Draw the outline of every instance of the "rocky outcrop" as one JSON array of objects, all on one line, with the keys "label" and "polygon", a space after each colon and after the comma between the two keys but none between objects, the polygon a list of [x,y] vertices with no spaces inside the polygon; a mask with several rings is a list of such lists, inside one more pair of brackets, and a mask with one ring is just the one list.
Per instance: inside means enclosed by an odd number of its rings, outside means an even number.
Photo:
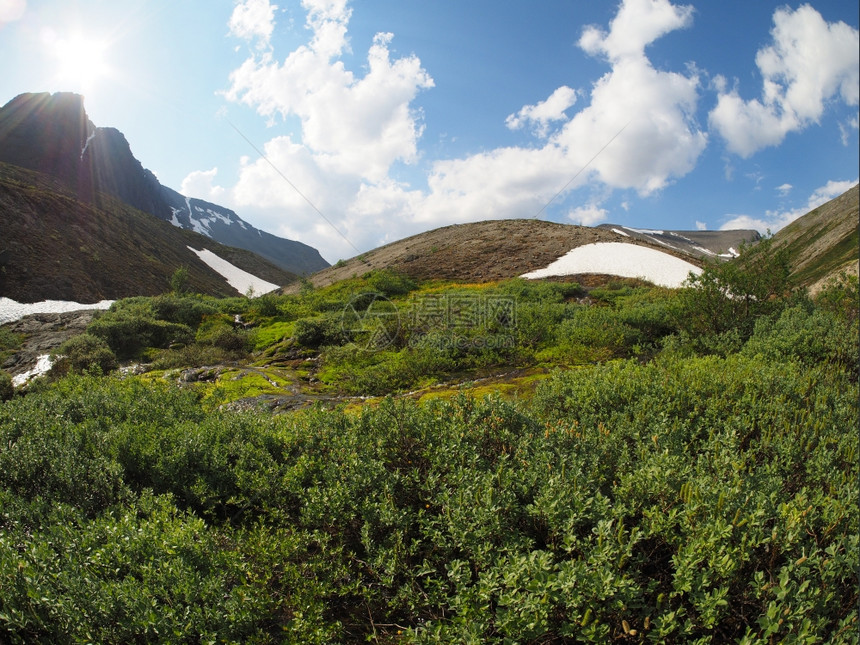
[{"label": "rocky outcrop", "polygon": [[23,342],[13,355],[7,358],[0,367],[14,377],[30,370],[35,367],[41,356],[51,353],[72,337],[84,333],[96,313],[90,309],[65,313],[44,313],[30,315],[4,326],[9,331],[23,338]]}]

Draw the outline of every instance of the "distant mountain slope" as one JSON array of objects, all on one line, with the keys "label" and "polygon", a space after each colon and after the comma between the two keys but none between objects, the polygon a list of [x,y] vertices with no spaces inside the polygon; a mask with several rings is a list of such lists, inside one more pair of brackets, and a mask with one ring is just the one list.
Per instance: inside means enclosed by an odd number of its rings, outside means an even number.
[{"label": "distant mountain slope", "polygon": [[[615,231],[612,227],[587,227],[536,220],[491,220],[481,222],[443,227],[392,243],[318,272],[310,277],[312,283],[320,287],[377,268],[390,268],[419,279],[443,279],[478,282],[510,278],[544,268],[576,247],[599,242],[626,242],[662,251],[700,266],[706,253],[694,252],[678,242],[670,247],[645,234],[637,235]],[[716,255],[744,239],[758,239],[758,234],[753,231],[730,231],[710,241]],[[289,285],[285,291],[297,291],[298,285]],[[700,239],[696,247],[706,242]]]},{"label": "distant mountain slope", "polygon": [[618,233],[623,236],[650,243],[654,243],[667,249],[678,251],[704,260],[721,258],[728,259],[737,256],[739,248],[744,244],[752,243],[760,239],[759,233],[751,229],[742,229],[723,231],[689,231],[641,229],[612,224],[602,224],[597,227],[607,229]]},{"label": "distant mountain slope", "polygon": [[0,239],[0,295],[22,302],[34,302],[47,299],[72,300],[85,303],[138,295],[154,295],[168,290],[170,278],[179,266],[188,268],[188,286],[191,290],[214,295],[236,295],[237,291],[187,247],[209,249],[232,264],[269,282],[285,284],[298,278],[247,250],[226,247],[202,235],[178,228],[113,198],[100,196],[98,205],[80,201],[72,188],[55,178],[0,162],[0,221],[2,228]]},{"label": "distant mountain slope", "polygon": [[131,206],[182,228],[194,230],[219,242],[258,253],[286,271],[301,275],[319,270],[329,265],[315,249],[302,243],[277,237],[260,231],[241,219],[232,211],[221,206],[188,198],[160,184],[154,174],[144,168],[134,156],[124,135],[114,128],[97,127],[87,118],[81,95],[69,93],[22,94],[0,108],[0,160],[54,177],[74,190],[77,199],[105,207],[97,201],[101,192],[110,195]]},{"label": "distant mountain slope", "polygon": [[[216,204],[194,198],[188,198],[169,188],[162,186],[162,192],[171,211],[170,222],[176,226],[197,232],[226,245],[250,250],[289,272],[303,275],[315,272],[329,266],[316,249],[307,245],[278,237],[254,227],[243,220],[232,210]],[[289,244],[289,253],[285,260],[285,243]]]},{"label": "distant mountain slope", "polygon": [[860,213],[858,207],[860,203],[860,187],[856,185],[843,194],[811,211],[774,234],[773,250],[787,248],[791,259],[792,274],[799,284],[815,289],[830,277],[847,269],[857,274],[860,255],[860,237],[857,230],[860,225]]}]

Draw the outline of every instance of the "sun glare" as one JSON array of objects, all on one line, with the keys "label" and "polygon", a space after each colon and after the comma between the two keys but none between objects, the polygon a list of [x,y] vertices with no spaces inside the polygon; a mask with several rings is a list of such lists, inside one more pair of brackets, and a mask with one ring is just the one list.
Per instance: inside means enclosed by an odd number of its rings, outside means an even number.
[{"label": "sun glare", "polygon": [[58,64],[57,71],[58,80],[64,84],[67,89],[85,92],[93,88],[94,84],[107,75],[110,70],[107,60],[108,45],[103,41],[77,34],[64,38],[58,38],[54,44]]}]

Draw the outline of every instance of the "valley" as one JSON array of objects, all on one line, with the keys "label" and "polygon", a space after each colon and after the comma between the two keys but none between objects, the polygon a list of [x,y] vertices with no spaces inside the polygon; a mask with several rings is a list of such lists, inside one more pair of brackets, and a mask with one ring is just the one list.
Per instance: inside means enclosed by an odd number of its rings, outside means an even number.
[{"label": "valley", "polygon": [[[0,141],[10,142],[0,153],[0,458],[0,642],[412,643],[857,642],[860,496],[857,186],[766,238],[751,230],[709,232],[575,226],[535,220],[492,220],[433,229],[328,266],[315,249],[253,231],[230,210],[169,191],[135,161],[122,134],[89,124],[78,96],[24,96],[0,113]],[[34,146],[33,103],[62,106],[53,139]]]}]

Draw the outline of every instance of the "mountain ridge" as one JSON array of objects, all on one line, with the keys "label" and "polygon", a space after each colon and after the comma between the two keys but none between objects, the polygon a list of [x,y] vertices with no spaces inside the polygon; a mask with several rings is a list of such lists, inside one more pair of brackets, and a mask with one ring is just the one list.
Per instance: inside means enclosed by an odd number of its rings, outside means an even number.
[{"label": "mountain ridge", "polygon": [[[182,228],[192,229],[226,245],[240,247],[259,254],[289,273],[304,275],[329,266],[317,250],[303,243],[278,237],[257,229],[226,207],[187,197],[165,186],[135,158],[126,137],[116,128],[95,126],[86,114],[83,97],[74,92],[20,94],[0,109],[0,160],[54,177],[74,189],[78,199],[99,205],[99,195],[108,194],[135,208]],[[195,226],[195,207],[218,213],[217,223],[207,227]]]},{"label": "mountain ridge", "polygon": [[[755,245],[762,237],[756,230],[697,231],[636,229],[614,223],[591,227],[536,220],[510,219],[450,225],[408,237],[382,246],[317,272],[307,279],[317,288],[373,270],[392,269],[418,280],[438,279],[468,282],[487,282],[512,278],[543,269],[576,248],[590,244],[615,242],[643,246],[679,258],[699,268],[710,262],[731,261],[744,245]],[[792,279],[800,286],[814,290],[844,269],[858,273],[858,189],[856,185],[845,193],[805,214],[775,234],[773,251],[787,245],[791,259]],[[576,274],[579,281],[600,280],[614,274],[594,271]],[[297,293],[301,287],[297,282],[280,289],[284,293]]]}]

